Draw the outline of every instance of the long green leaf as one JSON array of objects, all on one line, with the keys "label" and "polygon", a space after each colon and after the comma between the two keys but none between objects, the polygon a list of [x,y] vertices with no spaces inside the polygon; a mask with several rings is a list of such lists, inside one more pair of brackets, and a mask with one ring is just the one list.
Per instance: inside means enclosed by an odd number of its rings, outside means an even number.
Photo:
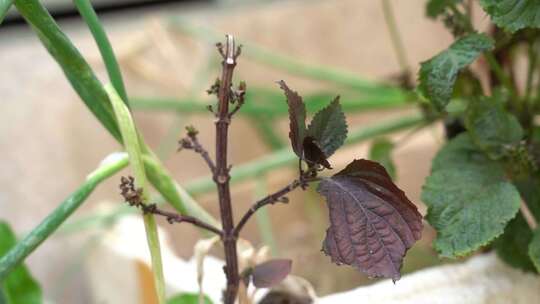
[{"label": "long green leaf", "polygon": [[101,84],[88,64],[77,49],[63,32],[42,4],[37,0],[14,0],[14,4],[19,12],[32,27],[46,48],[58,63],[63,70],[66,76],[74,89],[92,112],[115,139],[121,142],[121,136],[113,114],[111,105],[106,93],[103,89]]},{"label": "long green leaf", "polygon": [[[142,158],[142,151],[139,142],[139,136],[134,124],[132,117],[127,107],[118,95],[112,85],[106,85],[105,88],[113,107],[130,161],[135,177],[135,181],[136,187],[142,189],[143,203],[148,203],[148,184],[144,164]],[[155,285],[158,300],[160,304],[165,303],[165,287],[162,262],[159,240],[155,219],[153,214],[148,213],[143,215],[147,240],[150,252]]]},{"label": "long green leaf", "polygon": [[101,23],[89,0],[73,0],[79,12],[88,26],[95,40],[105,65],[110,81],[124,102],[128,105],[128,98],[120,69],[109,40]]},{"label": "long green leaf", "polygon": [[91,194],[98,184],[127,166],[128,162],[127,155],[124,154],[113,161],[104,163],[87,177],[85,182],[74,192],[69,196],[51,213],[35,228],[5,255],[0,258],[0,282],[18,265],[57,229],[87,198]]},{"label": "long green leaf", "polygon": [[0,25],[7,14],[7,13],[11,7],[12,3],[12,0],[0,0]]},{"label": "long green leaf", "polygon": [[[0,280],[0,303],[5,304],[42,304],[42,292],[40,286],[31,275],[25,265],[18,265],[5,280]],[[0,221],[0,256],[5,255],[8,250],[16,244],[16,238],[12,230],[6,222]]]}]

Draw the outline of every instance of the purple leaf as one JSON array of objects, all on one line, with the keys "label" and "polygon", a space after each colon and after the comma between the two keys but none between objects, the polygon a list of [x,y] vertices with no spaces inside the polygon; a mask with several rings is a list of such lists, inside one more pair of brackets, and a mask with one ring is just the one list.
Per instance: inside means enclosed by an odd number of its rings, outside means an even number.
[{"label": "purple leaf", "polygon": [[285,93],[286,97],[289,111],[290,129],[289,135],[291,142],[292,147],[297,156],[302,157],[303,147],[303,140],[305,136],[306,132],[306,127],[305,123],[306,115],[306,109],[301,97],[299,96],[297,92],[290,90],[289,88],[283,80],[277,82]]},{"label": "purple leaf", "polygon": [[392,181],[385,168],[375,162],[363,159],[353,161],[346,168],[335,175],[322,181],[319,186],[318,190],[327,200],[331,225],[327,230],[326,238],[323,243],[323,250],[335,263],[351,265],[371,277],[382,277],[391,278],[395,281],[399,279],[403,258],[407,250],[421,237],[422,225],[422,217],[416,207]]},{"label": "purple leaf", "polygon": [[254,286],[258,288],[265,288],[274,286],[278,284],[285,279],[290,272],[292,265],[292,261],[287,259],[275,259],[256,265],[253,269],[252,274],[252,278]]}]

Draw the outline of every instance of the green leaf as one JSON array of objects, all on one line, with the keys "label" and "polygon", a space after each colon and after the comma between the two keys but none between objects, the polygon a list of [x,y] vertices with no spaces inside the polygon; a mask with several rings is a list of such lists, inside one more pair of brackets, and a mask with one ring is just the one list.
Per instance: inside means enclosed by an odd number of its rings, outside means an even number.
[{"label": "green leaf", "polygon": [[[505,227],[510,220],[515,217],[520,205],[520,194],[514,186],[506,180],[504,169],[498,163],[485,159],[481,161],[481,165],[471,159],[470,151],[475,149],[466,133],[449,142],[439,153],[443,155],[436,158],[436,166],[422,188],[422,199],[428,207],[427,221],[437,230],[437,238],[433,244],[442,257],[455,257],[465,255],[489,243],[503,233]],[[453,160],[448,163],[442,163],[441,158]],[[474,157],[480,157],[476,153]],[[465,149],[466,144],[470,145]],[[458,164],[457,168],[454,164]]]},{"label": "green leaf", "polygon": [[540,18],[538,18],[538,12],[540,9],[540,2],[536,0],[481,0],[480,3],[486,13],[490,15],[493,22],[498,26],[508,31],[513,32],[526,27],[535,28],[540,28]]},{"label": "green leaf", "polygon": [[534,233],[534,235],[531,242],[529,246],[529,255],[537,271],[540,272],[540,229],[536,229]]},{"label": "green leaf", "polygon": [[464,169],[472,165],[481,166],[490,166],[493,162],[486,158],[484,154],[479,151],[472,141],[470,136],[467,134],[461,134],[453,139],[442,148],[433,159],[431,171],[434,172],[450,168]]},{"label": "green leaf", "polygon": [[15,0],[13,2],[17,10],[32,27],[37,34],[43,44],[51,55],[57,62],[70,82],[73,88],[84,102],[88,108],[116,140],[121,142],[121,136],[107,95],[92,69],[78,50],[69,39],[61,30],[58,25],[48,12],[41,2],[37,0]]},{"label": "green leaf", "polygon": [[319,144],[326,157],[330,156],[341,146],[342,146],[347,136],[347,123],[339,101],[339,96],[337,96],[328,106],[318,112],[313,118],[308,127],[307,132],[308,135],[313,137]]},{"label": "green leaf", "polygon": [[[7,304],[33,304],[42,303],[42,294],[41,289],[37,282],[32,277],[27,269],[24,265],[21,264],[15,268],[0,285],[0,302]],[[7,223],[0,221],[0,256],[4,256],[16,243],[16,239],[14,234]]]},{"label": "green leaf", "polygon": [[461,2],[461,0],[429,0],[426,5],[426,15],[431,18],[435,18],[444,13],[446,9],[453,5],[457,4]]},{"label": "green leaf", "polygon": [[[120,98],[112,85],[108,84],[104,88],[112,104],[124,144],[129,157],[130,165],[135,176],[135,186],[142,189],[143,203],[148,203],[148,198],[147,178],[143,159],[141,146],[139,142],[140,138],[129,110],[126,104]],[[148,214],[143,214],[143,219],[145,227],[146,235],[151,258],[152,270],[156,289],[156,293],[159,303],[165,302],[165,288],[162,261],[161,252],[157,227],[153,214]]]},{"label": "green leaf", "polygon": [[528,249],[532,238],[532,233],[530,228],[527,224],[522,215],[518,214],[514,219],[509,222],[504,231],[504,233],[493,242],[493,246],[498,256],[505,262],[511,266],[526,271],[534,272],[535,268],[528,253]]},{"label": "green leaf", "polygon": [[496,159],[504,156],[507,146],[519,142],[523,136],[523,130],[519,122],[516,117],[506,111],[499,97],[483,97],[470,103],[465,116],[465,125],[474,143],[487,153],[491,158]]},{"label": "green leaf", "polygon": [[393,160],[391,155],[394,148],[394,144],[386,138],[380,138],[375,140],[374,140],[370,148],[368,156],[369,160],[375,161],[381,164],[387,171],[394,181],[396,177],[396,168]]},{"label": "green leaf", "polygon": [[463,37],[456,41],[446,50],[427,61],[421,63],[421,67],[419,75],[419,91],[439,110],[443,110],[449,102],[453,92],[453,88],[459,72],[474,61],[478,56],[484,52],[493,48],[494,44],[493,40],[485,35],[475,33]]},{"label": "green leaf", "polygon": [[[199,304],[199,294],[195,293],[181,293],[174,296],[167,300],[166,304]],[[212,304],[212,301],[205,294],[204,297],[204,304]]]}]

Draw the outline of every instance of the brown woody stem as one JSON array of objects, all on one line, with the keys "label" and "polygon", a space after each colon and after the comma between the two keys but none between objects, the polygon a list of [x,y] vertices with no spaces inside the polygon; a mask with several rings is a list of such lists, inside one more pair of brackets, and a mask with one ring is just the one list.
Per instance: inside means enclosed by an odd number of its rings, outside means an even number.
[{"label": "brown woody stem", "polygon": [[237,225],[234,230],[234,235],[238,236],[241,230],[251,217],[259,209],[269,204],[273,204],[277,202],[282,202],[286,203],[288,201],[283,200],[284,196],[298,187],[302,185],[301,181],[297,179],[290,184],[284,187],[278,191],[265,197],[258,201],[246,212]]},{"label": "brown woody stem", "polygon": [[179,144],[180,146],[178,150],[184,149],[188,149],[192,150],[197,153],[200,154],[203,159],[207,164],[213,175],[214,173],[215,175],[216,167],[207,150],[202,146],[198,140],[197,136],[194,134],[189,134],[188,132],[188,137],[181,140],[180,140]]},{"label": "brown woody stem", "polygon": [[538,224],[534,216],[528,207],[525,201],[521,199],[520,210],[521,213],[528,225],[533,231],[537,229],[538,225]]},{"label": "brown woody stem", "polygon": [[238,53],[234,40],[233,35],[227,35],[227,40],[225,46],[218,44],[218,49],[223,57],[222,66],[222,72],[218,94],[218,103],[216,127],[216,167],[214,173],[214,180],[217,186],[223,232],[222,239],[224,246],[226,264],[224,268],[227,280],[227,284],[224,296],[224,304],[234,304],[238,291],[240,277],[238,267],[236,241],[236,237],[234,234],[234,224],[229,183],[230,177],[227,159],[228,129],[230,122],[229,107],[231,92],[232,79]]},{"label": "brown woody stem", "polygon": [[175,223],[180,223],[184,222],[193,224],[193,225],[206,230],[214,233],[222,237],[222,231],[219,229],[198,219],[194,217],[178,214],[173,212],[169,212],[158,208],[154,203],[150,205],[141,205],[143,212],[152,214],[159,215],[166,217],[166,219],[170,224]]}]

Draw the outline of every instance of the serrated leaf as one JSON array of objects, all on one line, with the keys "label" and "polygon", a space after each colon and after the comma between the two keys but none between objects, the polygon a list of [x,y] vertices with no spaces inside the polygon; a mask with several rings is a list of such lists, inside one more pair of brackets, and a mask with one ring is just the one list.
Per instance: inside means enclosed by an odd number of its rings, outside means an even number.
[{"label": "serrated leaf", "polygon": [[[199,304],[199,294],[195,293],[181,293],[173,296],[167,300],[167,304]],[[208,298],[205,294],[204,297],[204,304],[211,304],[213,303],[210,298]]]},{"label": "serrated leaf", "polygon": [[303,149],[304,159],[308,164],[310,166],[317,164],[321,165],[328,169],[333,169],[329,163],[325,154],[320,147],[318,143],[314,138],[310,136],[305,136],[303,143]]},{"label": "serrated leaf", "polygon": [[385,277],[399,280],[403,257],[407,250],[421,237],[422,225],[422,218],[415,205],[410,202],[403,192],[392,181],[385,169],[377,163],[369,160],[362,159],[351,162],[346,168],[335,175],[322,181],[318,188],[319,193],[325,197],[329,208],[330,224],[323,245],[323,250],[335,263],[351,265],[371,277]]},{"label": "serrated leaf", "polygon": [[536,268],[536,271],[540,272],[540,229],[536,229],[534,233],[533,237],[529,246],[529,250],[528,252],[531,259],[533,263]]},{"label": "serrated leaf", "polygon": [[485,35],[474,33],[463,37],[453,43],[450,47],[429,60],[421,63],[421,68],[419,74],[419,90],[425,97],[429,99],[436,109],[443,110],[449,102],[453,92],[453,88],[459,72],[471,63],[484,52],[493,48],[494,44],[493,40]]},{"label": "serrated leaf", "polygon": [[540,19],[538,16],[538,12],[540,9],[540,2],[536,0],[481,0],[480,3],[486,13],[489,14],[492,20],[496,25],[509,31],[514,32],[523,28],[540,28]]},{"label": "serrated leaf", "polygon": [[517,118],[505,110],[502,101],[496,97],[483,97],[476,100],[471,101],[467,110],[465,120],[466,127],[474,143],[480,147],[484,151],[493,159],[498,159],[505,155],[506,146],[519,142],[523,136],[523,130]]},{"label": "serrated leaf", "polygon": [[392,179],[395,179],[396,175],[396,170],[394,162],[391,155],[392,151],[393,151],[394,145],[391,141],[385,138],[379,138],[373,142],[370,148],[368,156],[369,160],[375,161],[381,164],[388,172]]},{"label": "serrated leaf", "polygon": [[[525,271],[535,272],[536,270],[532,262],[528,252],[533,235],[531,230],[521,213],[518,214],[506,227],[504,233],[492,244],[501,259],[510,265]],[[540,218],[540,189],[538,185],[539,180],[528,177],[524,180],[515,181],[515,185],[535,218]]]},{"label": "serrated leaf", "polygon": [[431,18],[435,18],[444,13],[446,9],[453,5],[457,4],[461,2],[461,0],[429,0],[426,5],[426,15]]},{"label": "serrated leaf", "polygon": [[326,157],[330,157],[338,148],[342,146],[347,136],[347,126],[346,119],[341,107],[339,100],[339,96],[337,96],[328,106],[316,113],[309,125],[307,131],[307,135],[313,137],[319,144]]},{"label": "serrated leaf", "polygon": [[493,163],[473,144],[470,136],[466,133],[462,133],[443,146],[436,155],[433,160],[431,170],[433,172],[443,169],[454,168],[458,169],[470,167],[471,165],[484,166],[488,166]]},{"label": "serrated leaf", "polygon": [[[506,179],[504,169],[496,162],[490,161],[476,152],[468,134],[462,134],[451,141],[439,152],[435,160],[431,175],[427,179],[422,190],[422,199],[428,207],[427,221],[437,230],[437,237],[433,245],[442,257],[455,257],[465,255],[489,243],[498,236],[502,234],[506,225],[518,213],[520,202],[520,196],[516,188]],[[443,159],[450,160],[444,163]]]},{"label": "serrated leaf", "polygon": [[306,127],[305,123],[306,117],[306,108],[301,96],[299,96],[297,92],[291,90],[283,80],[278,82],[281,88],[285,94],[289,112],[290,127],[289,136],[293,150],[297,156],[302,157],[303,147],[302,148],[303,143],[306,133]]},{"label": "serrated leaf", "polygon": [[266,288],[274,286],[278,284],[282,281],[288,276],[291,271],[292,267],[292,261],[287,259],[273,259],[260,264],[256,265],[253,269],[251,273],[254,286],[258,288]]},{"label": "serrated leaf", "polygon": [[[0,300],[5,301],[0,303],[11,304],[35,304],[42,303],[42,292],[40,287],[37,282],[33,279],[31,275],[25,266],[21,264],[15,268],[11,272],[3,282],[0,282]],[[15,235],[7,223],[0,221],[0,257],[6,254],[16,243]]]}]

